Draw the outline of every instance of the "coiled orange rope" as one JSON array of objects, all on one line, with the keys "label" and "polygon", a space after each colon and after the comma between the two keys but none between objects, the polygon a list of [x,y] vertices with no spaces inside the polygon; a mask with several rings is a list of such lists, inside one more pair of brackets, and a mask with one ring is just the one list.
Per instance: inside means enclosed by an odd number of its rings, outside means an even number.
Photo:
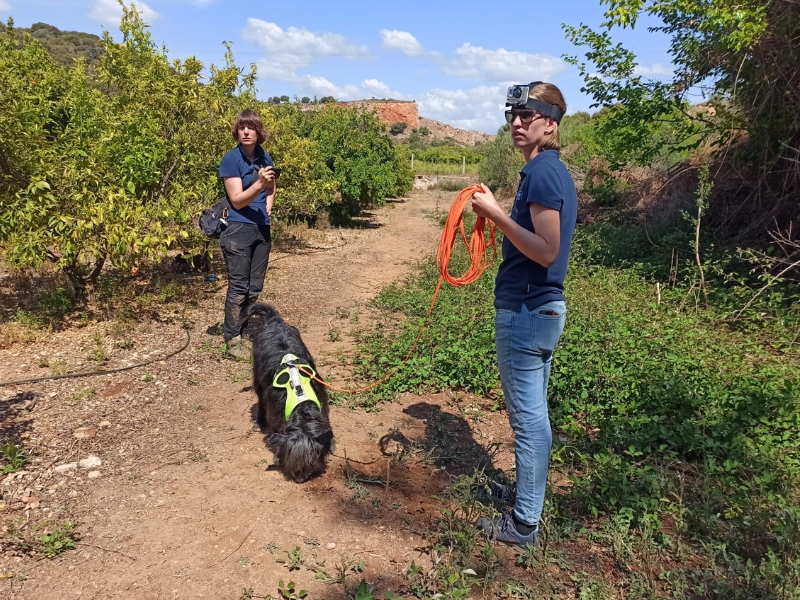
[{"label": "coiled orange rope", "polygon": [[[369,390],[386,381],[400,370],[412,356],[431,315],[444,280],[455,286],[464,286],[477,280],[494,261],[497,255],[497,248],[495,236],[495,224],[488,219],[490,241],[493,251],[493,256],[489,261],[484,230],[487,222],[486,218],[478,216],[470,238],[467,240],[463,219],[464,208],[475,192],[483,191],[479,185],[472,185],[459,192],[451,206],[439,243],[436,256],[437,267],[440,274],[426,317],[407,355],[399,365],[379,381],[358,389],[348,389],[337,387],[315,376],[315,380],[333,390],[349,393],[359,393]],[[449,266],[458,232],[469,250],[470,266],[461,277],[453,277],[449,272]],[[311,377],[311,372],[305,374]]]}]

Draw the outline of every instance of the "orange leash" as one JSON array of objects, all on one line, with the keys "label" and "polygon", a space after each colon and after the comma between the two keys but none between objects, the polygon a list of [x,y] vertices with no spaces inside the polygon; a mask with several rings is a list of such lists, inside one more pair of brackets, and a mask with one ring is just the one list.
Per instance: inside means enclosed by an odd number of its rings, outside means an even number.
[{"label": "orange leash", "polygon": [[[467,285],[477,280],[496,258],[497,252],[494,223],[489,219],[490,243],[493,249],[492,260],[488,258],[484,229],[487,219],[483,217],[477,217],[473,231],[468,242],[463,221],[463,210],[474,193],[482,190],[479,185],[472,185],[459,192],[451,206],[438,246],[436,260],[440,276],[433,295],[432,300],[424,321],[408,353],[401,363],[387,375],[378,381],[358,389],[345,389],[330,384],[315,376],[312,378],[321,384],[333,390],[349,393],[360,393],[373,388],[386,381],[400,370],[410,359],[420,339],[435,305],[443,280],[455,286]],[[458,232],[469,250],[470,266],[466,273],[459,277],[453,277],[448,270]],[[304,372],[308,376],[312,375],[308,372]]]}]

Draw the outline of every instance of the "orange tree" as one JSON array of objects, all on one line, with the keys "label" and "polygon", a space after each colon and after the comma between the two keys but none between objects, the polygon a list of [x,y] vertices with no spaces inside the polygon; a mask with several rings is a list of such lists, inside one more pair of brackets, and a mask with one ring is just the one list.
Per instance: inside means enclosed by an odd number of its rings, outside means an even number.
[{"label": "orange tree", "polygon": [[171,247],[197,248],[205,241],[192,222],[201,209],[223,193],[216,169],[223,154],[233,145],[229,128],[236,114],[246,106],[258,109],[273,134],[270,143],[277,162],[286,168],[276,206],[277,214],[301,210],[319,211],[335,201],[338,183],[323,163],[318,141],[299,137],[288,122],[281,122],[268,106],[255,100],[256,68],[246,72],[237,67],[228,47],[222,67],[211,65],[208,80],[203,77],[204,66],[197,59],[169,60],[165,51],[157,49],[137,11],[123,5],[122,40],[117,44],[106,31],[102,42],[103,54],[92,80],[80,59],[69,69],[54,61],[38,41],[29,36],[18,36],[11,20],[0,38],[0,245],[7,260],[17,267],[36,267],[49,260],[65,273],[79,295],[88,292],[109,263],[120,269],[162,258]]},{"label": "orange tree", "polygon": [[356,215],[364,207],[384,202],[385,198],[407,193],[412,188],[413,174],[409,162],[401,149],[392,140],[386,131],[386,125],[379,119],[374,111],[361,111],[355,108],[329,103],[316,110],[304,111],[294,107],[286,107],[281,114],[292,121],[294,130],[302,137],[318,144],[322,160],[329,175],[337,182],[340,197],[330,207],[331,217],[345,219]]}]

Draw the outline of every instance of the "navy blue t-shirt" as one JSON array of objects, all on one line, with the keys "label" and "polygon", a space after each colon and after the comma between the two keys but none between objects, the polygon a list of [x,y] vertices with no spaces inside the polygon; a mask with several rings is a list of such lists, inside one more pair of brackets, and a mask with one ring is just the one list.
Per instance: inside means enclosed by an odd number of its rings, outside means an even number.
[{"label": "navy blue t-shirt", "polygon": [[565,165],[560,161],[558,150],[545,150],[527,163],[520,173],[521,178],[510,217],[518,224],[529,231],[535,232],[530,213],[529,203],[537,203],[560,212],[560,245],[558,257],[553,265],[546,268],[527,257],[514,246],[508,238],[504,239],[502,247],[503,258],[496,278],[495,293],[495,308],[519,311],[523,304],[530,310],[551,301],[563,301],[564,282],[567,272],[569,252],[577,217],[577,195],[574,183]]},{"label": "navy blue t-shirt", "polygon": [[[219,166],[219,176],[223,178],[230,177],[239,177],[242,181],[242,189],[246,190],[258,179],[257,174],[254,170],[269,166],[274,166],[272,159],[258,144],[255,149],[254,159],[251,163],[240,145],[226,153]],[[269,225],[270,221],[266,208],[266,190],[263,190],[249,205],[240,209],[236,209],[231,205],[228,215],[228,221],[261,225]]]}]

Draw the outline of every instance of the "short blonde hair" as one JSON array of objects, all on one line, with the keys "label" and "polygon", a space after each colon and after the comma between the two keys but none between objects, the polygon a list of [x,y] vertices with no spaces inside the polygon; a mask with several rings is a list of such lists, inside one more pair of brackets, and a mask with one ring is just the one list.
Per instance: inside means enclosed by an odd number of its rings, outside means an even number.
[{"label": "short blonde hair", "polygon": [[[566,113],[567,107],[562,93],[558,87],[550,83],[540,83],[531,89],[529,93],[529,97],[557,106],[562,110],[562,115]],[[558,122],[556,122],[555,129],[550,134],[546,133],[540,145],[540,151],[551,149],[560,150],[560,135]]]},{"label": "short blonde hair", "polygon": [[232,127],[232,134],[235,141],[239,142],[238,130],[242,127],[246,126],[256,131],[257,135],[257,142],[260,146],[267,138],[263,123],[258,113],[251,109],[245,109],[237,117]]}]

